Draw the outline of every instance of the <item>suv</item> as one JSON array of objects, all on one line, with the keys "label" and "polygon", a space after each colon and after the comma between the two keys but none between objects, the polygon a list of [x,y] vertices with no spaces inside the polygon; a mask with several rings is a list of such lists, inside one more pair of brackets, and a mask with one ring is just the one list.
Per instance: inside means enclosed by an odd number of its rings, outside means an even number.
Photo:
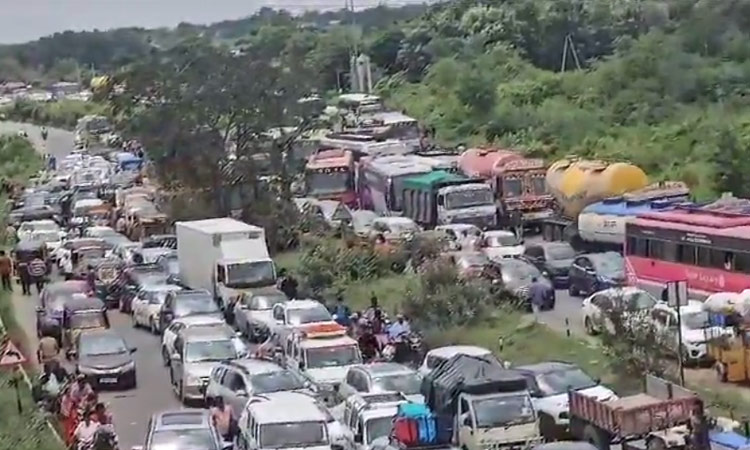
[{"label": "suv", "polygon": [[235,327],[252,342],[262,342],[269,337],[270,331],[274,324],[273,313],[273,308],[278,304],[287,302],[287,296],[276,288],[261,288],[246,292],[240,296],[239,300],[234,303],[232,316]]},{"label": "suv", "polygon": [[211,372],[221,361],[235,359],[239,356],[234,341],[235,336],[230,329],[218,328],[201,328],[183,331],[176,339],[174,345],[174,352],[171,356],[169,370],[171,384],[183,404],[190,401],[203,401],[205,389],[208,384]]},{"label": "suv", "polygon": [[356,394],[390,391],[401,392],[410,400],[419,403],[424,403],[424,396],[420,393],[422,378],[415,370],[403,365],[389,362],[381,362],[351,367],[347,373],[346,377],[339,390],[341,396],[345,399]]},{"label": "suv", "polygon": [[238,421],[239,432],[236,441],[238,450],[258,450],[288,448],[304,448],[308,450],[342,450],[341,445],[332,445],[328,430],[328,416],[314,400],[304,401],[304,396],[300,394],[292,395],[285,395],[273,394],[266,397],[256,397],[247,404]]},{"label": "suv", "polygon": [[562,242],[544,242],[546,243],[527,244],[524,253],[525,258],[551,279],[555,288],[566,288],[569,280],[569,270],[577,254],[570,244]]},{"label": "suv", "polygon": [[294,300],[275,304],[272,310],[272,324],[273,328],[269,330],[271,334],[277,336],[281,342],[297,327],[318,323],[325,322],[333,323],[333,318],[330,312],[320,302],[313,300]]},{"label": "suv", "polygon": [[186,290],[184,291],[173,291],[168,293],[159,314],[159,323],[162,333],[170,324],[174,319],[195,315],[208,315],[222,317],[221,313],[212,296],[207,290]]},{"label": "suv", "polygon": [[249,398],[257,395],[285,391],[306,391],[312,395],[312,391],[306,389],[311,385],[296,373],[284,368],[273,362],[257,359],[242,359],[238,360],[223,362],[212,370],[205,394],[209,404],[212,399],[222,396],[224,403],[233,409],[234,417],[239,417]]},{"label": "suv", "polygon": [[209,412],[200,410],[179,410],[175,411],[167,411],[153,415],[148,423],[144,446],[134,446],[132,450],[151,450],[163,448],[199,448],[207,450],[228,450],[232,448],[231,443],[223,443],[218,431],[214,426]]},{"label": "suv", "polygon": [[576,365],[563,362],[543,362],[514,368],[526,378],[534,406],[538,414],[541,434],[547,441],[564,439],[567,435],[569,420],[568,391],[576,391],[601,401],[616,400],[617,397],[613,391],[594,380]]},{"label": "suv", "polygon": [[409,402],[402,394],[395,392],[384,392],[375,394],[358,394],[350,396],[344,403],[343,420],[344,425],[352,430],[355,450],[362,450],[370,448],[374,441],[381,438],[390,436],[393,428],[393,422],[398,412],[398,406]]}]

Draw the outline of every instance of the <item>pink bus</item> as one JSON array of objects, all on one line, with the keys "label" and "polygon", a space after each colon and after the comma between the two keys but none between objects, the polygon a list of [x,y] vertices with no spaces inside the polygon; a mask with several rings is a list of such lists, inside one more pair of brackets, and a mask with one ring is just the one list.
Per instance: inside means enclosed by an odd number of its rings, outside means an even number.
[{"label": "pink bus", "polygon": [[629,222],[626,226],[625,259],[627,276],[631,284],[643,284],[662,285],[668,281],[687,280],[688,288],[693,296],[703,297],[718,292],[739,292],[750,287],[750,215],[703,209],[694,207],[679,207],[665,211],[644,213]]}]

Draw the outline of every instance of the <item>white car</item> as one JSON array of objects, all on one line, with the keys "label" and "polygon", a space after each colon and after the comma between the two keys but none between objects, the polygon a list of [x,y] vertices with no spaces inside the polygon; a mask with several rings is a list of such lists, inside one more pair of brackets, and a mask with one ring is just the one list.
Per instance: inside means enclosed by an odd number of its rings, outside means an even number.
[{"label": "white car", "polygon": [[479,357],[492,356],[492,352],[488,349],[476,346],[462,345],[455,345],[453,346],[438,347],[427,352],[421,365],[418,370],[421,375],[425,376],[432,372],[438,365],[454,356],[459,354]]},{"label": "white car", "polygon": [[46,247],[53,259],[57,249],[59,248],[62,243],[63,239],[66,235],[66,232],[44,231],[33,231],[29,236],[29,240],[39,241],[44,243]]},{"label": "white car", "polygon": [[40,232],[58,233],[61,239],[64,234],[57,223],[52,220],[35,220],[21,223],[17,231],[17,236],[20,241],[31,239],[33,233]]},{"label": "white car", "polygon": [[435,231],[442,233],[447,236],[448,240],[454,244],[456,250],[472,250],[476,248],[476,244],[481,242],[483,233],[477,226],[470,224],[451,224],[447,225],[439,225],[435,227]]},{"label": "white car", "polygon": [[269,333],[277,338],[281,343],[294,329],[307,325],[319,323],[335,323],[331,314],[320,302],[313,300],[293,300],[273,305],[272,313],[273,321]]},{"label": "white car", "polygon": [[420,231],[420,228],[411,218],[392,216],[390,217],[378,217],[372,222],[371,231],[371,235],[376,236],[382,236],[387,240],[401,240],[410,238]]},{"label": "white car", "polygon": [[154,334],[158,334],[160,329],[159,322],[159,312],[168,292],[183,290],[180,286],[165,284],[157,285],[147,286],[140,290],[133,299],[131,304],[132,312],[132,321],[133,327],[137,327],[141,326],[146,327]]},{"label": "white car", "polygon": [[394,392],[400,392],[410,401],[417,403],[424,403],[424,397],[421,393],[422,376],[414,370],[401,364],[386,362],[381,362],[350,367],[344,380],[340,385],[339,392],[344,399],[356,394]]},{"label": "white car", "polygon": [[724,336],[731,336],[734,332],[732,327],[711,326],[709,314],[704,308],[703,302],[697,301],[689,301],[687,305],[681,306],[677,309],[664,303],[657,304],[653,309],[650,316],[653,323],[657,330],[663,333],[671,349],[676,351],[679,346],[678,330],[681,329],[682,349],[681,349],[683,361],[695,363],[705,362],[710,359],[707,350],[706,341]]},{"label": "white car", "polygon": [[353,231],[360,237],[366,237],[371,235],[372,225],[375,220],[379,217],[375,212],[367,210],[356,210],[352,212],[351,222]]},{"label": "white car", "polygon": [[513,232],[505,230],[485,231],[482,243],[482,251],[489,259],[500,259],[512,257],[517,257],[523,255],[525,248],[522,242]]},{"label": "white car", "polygon": [[606,312],[615,308],[624,312],[630,319],[639,320],[655,307],[660,301],[642,288],[630,287],[616,287],[600,291],[586,298],[582,304],[582,322],[587,334],[594,335],[601,332],[605,326],[610,332],[614,332],[614,326],[610,319],[606,316]]},{"label": "white car", "polygon": [[[204,316],[199,315],[180,318],[173,321],[164,331],[162,335],[161,351],[164,365],[169,367],[171,355],[175,353],[174,343],[177,338],[185,329],[202,328],[230,328],[222,318],[217,316]],[[248,348],[239,337],[235,337],[233,343],[239,357],[246,357],[249,353]]]},{"label": "white car", "polygon": [[106,226],[92,226],[85,229],[84,233],[84,237],[101,238],[108,236],[119,235],[113,228]]},{"label": "white car", "polygon": [[572,364],[563,362],[543,362],[531,365],[515,367],[514,369],[522,374],[527,380],[534,405],[539,417],[540,429],[543,437],[549,441],[564,439],[569,425],[569,414],[568,391],[573,390],[587,396],[595,398],[601,401],[616,400],[618,396],[610,389],[601,385],[578,367]]}]

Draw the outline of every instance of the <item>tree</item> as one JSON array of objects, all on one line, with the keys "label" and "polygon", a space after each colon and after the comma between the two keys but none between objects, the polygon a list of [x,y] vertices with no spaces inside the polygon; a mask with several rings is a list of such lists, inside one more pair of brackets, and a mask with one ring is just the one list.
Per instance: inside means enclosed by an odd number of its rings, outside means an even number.
[{"label": "tree", "polygon": [[404,32],[399,29],[389,29],[377,34],[370,44],[368,53],[371,58],[372,62],[386,70],[389,74],[395,66],[402,40],[405,38]]}]

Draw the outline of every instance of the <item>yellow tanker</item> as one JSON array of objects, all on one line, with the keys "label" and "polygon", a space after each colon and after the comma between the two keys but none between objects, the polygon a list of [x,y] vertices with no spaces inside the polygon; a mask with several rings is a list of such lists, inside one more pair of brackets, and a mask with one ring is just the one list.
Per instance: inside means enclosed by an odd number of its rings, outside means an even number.
[{"label": "yellow tanker", "polygon": [[609,197],[617,196],[646,187],[648,183],[648,178],[644,171],[633,164],[621,162],[611,163],[573,158],[568,158],[553,163],[549,168],[546,175],[546,181],[550,191],[557,201],[564,216],[575,219],[585,206]]}]

